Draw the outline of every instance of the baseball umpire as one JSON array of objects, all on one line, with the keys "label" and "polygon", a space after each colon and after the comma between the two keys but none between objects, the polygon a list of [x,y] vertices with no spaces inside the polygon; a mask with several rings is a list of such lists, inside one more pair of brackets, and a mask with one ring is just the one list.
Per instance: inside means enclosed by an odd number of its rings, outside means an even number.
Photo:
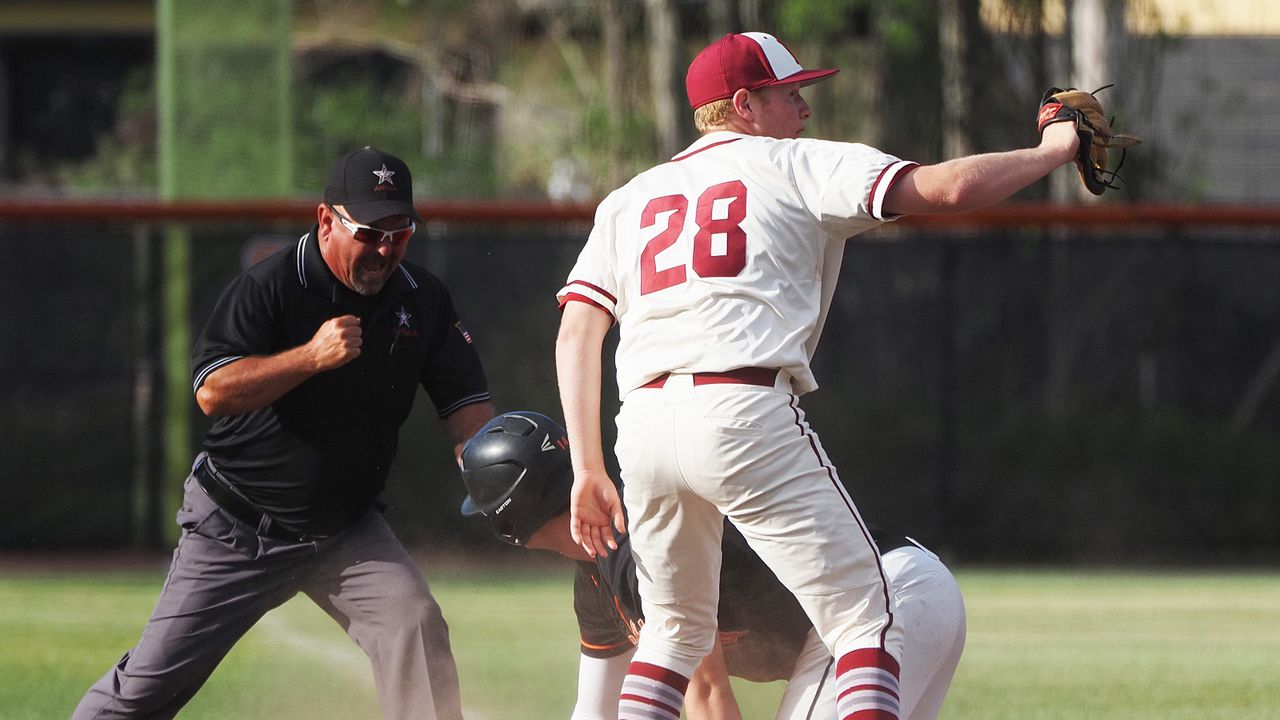
[{"label": "baseball umpire", "polygon": [[[692,671],[715,644],[723,517],[730,520],[804,608],[836,663],[840,719],[879,720],[899,717],[902,629],[881,555],[799,405],[798,397],[818,387],[809,364],[826,319],[847,238],[905,214],[959,212],[998,202],[1075,159],[1079,138],[1073,123],[1047,123],[1038,146],[920,166],[860,144],[799,138],[811,113],[799,90],[838,71],[803,68],[778,40],[765,33],[729,34],[698,53],[687,71],[686,90],[701,137],[673,159],[641,173],[598,205],[593,230],[558,296],[564,310],[555,354],[575,476],[570,526],[574,539],[595,556],[617,548],[614,532],[630,531],[647,621],[624,685],[621,718],[678,718]],[[600,428],[603,339],[614,323],[620,327],[616,363],[620,399],[616,454],[627,488],[625,506],[605,468]]]},{"label": "baseball umpire", "polygon": [[463,330],[445,286],[427,270],[402,261],[417,221],[409,168],[397,157],[369,146],[344,155],[334,166],[313,228],[290,247],[241,274],[225,289],[193,350],[194,390],[200,409],[216,419],[185,483],[183,505],[176,518],[183,530],[165,583],[141,639],[82,699],[73,718],[171,718],[192,698],[228,651],[263,615],[302,591],[329,614],[369,656],[383,713],[387,718],[460,719],[457,675],[443,614],[416,565],[381,514],[378,500],[397,448],[399,430],[421,384],[435,406],[458,455],[464,442],[493,416],[486,379],[469,334]]},{"label": "baseball umpire", "polygon": [[[573,475],[564,430],[549,417],[525,411],[500,414],[464,446],[461,471],[469,494],[462,506],[463,515],[485,517],[494,536],[514,545],[555,551],[577,561],[573,600],[582,644],[575,720],[613,720],[618,717],[619,696],[644,616],[627,535],[618,540],[618,552],[592,558],[569,535],[569,501]],[[715,647],[693,673],[686,700],[690,719],[742,717],[727,677],[731,675],[761,682],[787,680],[776,720],[835,718],[837,702],[831,670],[834,662],[798,603],[731,525],[725,522]],[[896,619],[904,628],[901,711],[903,718],[925,720],[936,718],[957,666],[965,640],[965,610],[957,582],[937,557],[908,538],[875,534],[896,606]]]}]

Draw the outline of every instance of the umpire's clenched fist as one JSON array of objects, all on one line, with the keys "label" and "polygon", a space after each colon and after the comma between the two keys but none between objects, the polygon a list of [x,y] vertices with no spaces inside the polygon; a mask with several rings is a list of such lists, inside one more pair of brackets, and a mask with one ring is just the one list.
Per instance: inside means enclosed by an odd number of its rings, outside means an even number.
[{"label": "umpire's clenched fist", "polygon": [[343,315],[329,320],[322,324],[308,344],[317,370],[321,371],[330,370],[346,364],[360,354],[363,340],[359,317],[351,315]]}]

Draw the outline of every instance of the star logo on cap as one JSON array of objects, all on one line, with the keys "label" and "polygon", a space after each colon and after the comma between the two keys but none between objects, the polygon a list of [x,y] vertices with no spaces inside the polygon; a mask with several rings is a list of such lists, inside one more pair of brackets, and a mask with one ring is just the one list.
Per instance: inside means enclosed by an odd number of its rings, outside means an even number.
[{"label": "star logo on cap", "polygon": [[384,162],[380,170],[371,171],[373,172],[371,173],[378,177],[379,184],[385,183],[387,184],[394,185],[394,181],[390,178],[395,174],[395,171],[389,170]]}]

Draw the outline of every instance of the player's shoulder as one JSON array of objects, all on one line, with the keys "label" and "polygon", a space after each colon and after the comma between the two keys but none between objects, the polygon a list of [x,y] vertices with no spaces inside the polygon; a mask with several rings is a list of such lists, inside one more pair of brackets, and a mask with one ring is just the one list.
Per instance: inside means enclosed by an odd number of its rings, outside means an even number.
[{"label": "player's shoulder", "polygon": [[638,174],[603,197],[596,207],[594,215],[594,224],[597,229],[612,227],[630,214],[639,212],[637,204],[658,196],[668,194],[671,190],[670,184],[654,180],[654,167]]},{"label": "player's shoulder", "polygon": [[878,149],[864,143],[814,138],[775,139],[772,151],[776,154],[796,158],[816,158],[829,160],[838,158],[883,156],[887,154]]},{"label": "player's shoulder", "polygon": [[741,154],[727,152],[727,146],[742,141],[751,142],[754,138],[736,133],[721,131],[703,135],[686,148],[668,160],[654,165],[634,175],[624,184],[605,196],[598,207],[597,219],[625,210],[638,200],[689,190],[689,186],[700,184],[709,166],[741,163]]},{"label": "player's shoulder", "polygon": [[687,158],[695,164],[750,165],[757,163],[764,163],[789,171],[798,166],[818,166],[853,159],[870,159],[888,157],[882,151],[863,143],[805,137],[795,138],[781,138],[748,135],[724,131],[706,134],[681,155],[667,165],[678,165]]}]

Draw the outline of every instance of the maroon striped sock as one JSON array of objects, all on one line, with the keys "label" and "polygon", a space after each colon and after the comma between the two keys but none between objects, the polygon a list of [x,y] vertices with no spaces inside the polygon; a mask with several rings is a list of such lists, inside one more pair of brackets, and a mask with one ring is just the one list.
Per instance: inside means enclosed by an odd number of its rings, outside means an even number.
[{"label": "maroon striped sock", "polygon": [[623,684],[619,705],[619,720],[679,720],[685,692],[690,679],[658,665],[633,661]]},{"label": "maroon striped sock", "polygon": [[899,663],[888,653],[879,649],[869,648],[852,651],[841,656],[837,663],[837,707],[839,720],[899,720]]}]

